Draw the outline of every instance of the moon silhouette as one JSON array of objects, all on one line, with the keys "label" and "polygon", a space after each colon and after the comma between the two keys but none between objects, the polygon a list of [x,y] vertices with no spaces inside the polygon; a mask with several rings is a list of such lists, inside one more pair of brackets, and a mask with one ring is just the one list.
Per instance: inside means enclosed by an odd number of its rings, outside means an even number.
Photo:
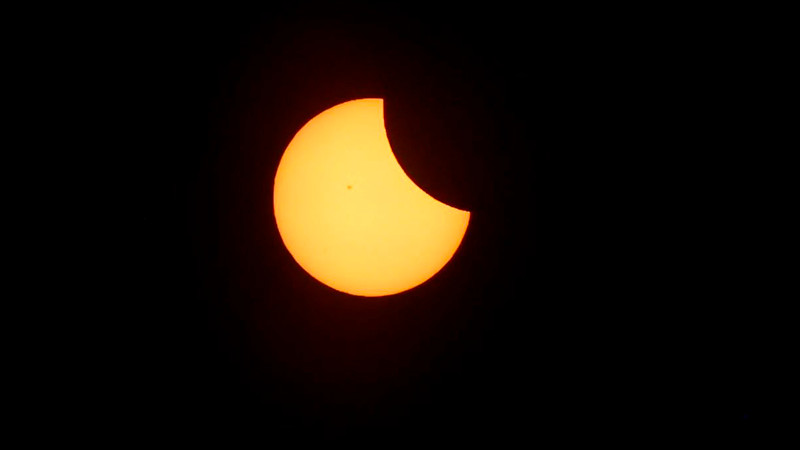
[{"label": "moon silhouette", "polygon": [[421,189],[407,176],[393,154],[384,126],[383,99],[370,98],[348,101],[326,110],[313,118],[298,131],[284,152],[275,175],[273,203],[278,230],[287,249],[296,262],[314,278],[333,289],[357,296],[376,297],[400,293],[424,283],[444,267],[459,247],[468,226],[470,213],[439,202]]}]

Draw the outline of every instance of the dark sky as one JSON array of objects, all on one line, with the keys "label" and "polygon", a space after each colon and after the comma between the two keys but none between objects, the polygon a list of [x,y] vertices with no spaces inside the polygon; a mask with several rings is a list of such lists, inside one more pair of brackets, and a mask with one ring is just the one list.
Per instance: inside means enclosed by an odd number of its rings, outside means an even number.
[{"label": "dark sky", "polygon": [[[754,146],[764,146],[765,121],[752,113],[757,97],[744,81],[758,55],[744,26],[729,26],[720,12],[696,11],[678,21],[644,10],[630,21],[617,10],[480,8],[455,12],[294,8],[218,8],[136,11],[103,25],[117,38],[104,49],[113,119],[124,178],[125,226],[117,292],[126,308],[116,316],[124,339],[107,350],[121,359],[107,402],[123,427],[138,436],[169,434],[178,439],[247,437],[265,443],[280,437],[320,440],[486,442],[626,436],[631,429],[678,433],[702,426],[737,436],[770,414],[763,387],[771,369],[773,292],[766,281],[774,272],[752,262],[765,257],[748,232],[770,209],[756,189],[771,166],[751,157]],[[337,292],[315,281],[296,264],[281,243],[272,214],[272,182],[280,156],[295,132],[314,115],[342,101],[367,97],[384,97],[387,132],[398,160],[416,184],[441,201],[472,212],[471,224],[456,255],[437,276],[411,291],[383,299],[361,299]]]}]

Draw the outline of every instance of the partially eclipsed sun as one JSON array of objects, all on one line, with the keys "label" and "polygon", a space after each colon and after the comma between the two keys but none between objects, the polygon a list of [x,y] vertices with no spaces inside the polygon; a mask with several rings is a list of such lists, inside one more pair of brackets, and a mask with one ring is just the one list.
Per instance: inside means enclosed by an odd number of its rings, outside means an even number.
[{"label": "partially eclipsed sun", "polygon": [[384,296],[399,293],[417,286],[434,276],[454,255],[467,229],[470,213],[443,204],[420,189],[405,173],[394,156],[385,131],[382,99],[359,99],[339,104],[315,116],[295,135],[282,156],[275,178],[274,189],[274,211],[279,232],[286,247],[298,264],[313,277],[331,288],[357,296]]}]

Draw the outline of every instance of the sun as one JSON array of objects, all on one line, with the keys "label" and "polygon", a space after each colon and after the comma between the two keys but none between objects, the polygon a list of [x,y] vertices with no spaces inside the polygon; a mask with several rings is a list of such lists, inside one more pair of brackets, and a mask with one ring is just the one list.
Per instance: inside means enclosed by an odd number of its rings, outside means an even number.
[{"label": "sun", "polygon": [[345,102],[320,113],[299,130],[284,152],[275,175],[273,202],[276,223],[283,242],[294,260],[315,279],[334,289],[354,295],[372,297],[396,294],[418,286],[439,272],[454,255],[464,237],[471,214],[439,202],[421,189],[407,176],[394,156],[385,131],[382,99],[369,98]]}]

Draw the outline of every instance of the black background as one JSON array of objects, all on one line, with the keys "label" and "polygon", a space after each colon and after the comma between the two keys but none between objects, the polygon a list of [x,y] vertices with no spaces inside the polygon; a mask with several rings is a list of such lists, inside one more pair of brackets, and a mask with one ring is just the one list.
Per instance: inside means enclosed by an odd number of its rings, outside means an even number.
[{"label": "black background", "polygon": [[[121,189],[103,203],[116,214],[102,273],[109,273],[103,328],[115,338],[101,339],[101,417],[122,437],[169,436],[201,442],[213,438],[328,440],[486,442],[631,437],[644,430],[650,438],[706,429],[737,437],[777,418],[768,401],[779,370],[780,297],[770,281],[782,273],[766,253],[770,238],[757,228],[774,209],[767,193],[780,189],[770,162],[754,149],[771,145],[761,95],[767,88],[756,69],[772,57],[750,32],[758,20],[738,11],[692,11],[678,15],[655,11],[491,8],[424,10],[322,7],[306,5],[296,7],[157,9],[114,13],[86,38],[102,50],[88,54],[103,73],[100,115],[112,154],[101,176]],[[297,130],[316,114],[345,100],[384,97],[387,132],[397,158],[412,180],[437,199],[472,212],[470,227],[456,255],[437,276],[413,290],[389,298],[363,299],[337,292],[312,279],[292,259],[280,240],[272,213],[272,182],[281,154]]]}]

